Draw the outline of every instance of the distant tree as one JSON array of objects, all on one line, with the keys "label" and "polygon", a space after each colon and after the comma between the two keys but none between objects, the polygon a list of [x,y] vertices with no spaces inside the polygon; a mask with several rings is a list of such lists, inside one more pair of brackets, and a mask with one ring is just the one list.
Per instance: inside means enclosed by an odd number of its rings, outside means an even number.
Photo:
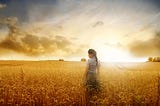
[{"label": "distant tree", "polygon": [[148,61],[151,62],[153,61],[153,57],[148,57]]},{"label": "distant tree", "polygon": [[154,57],[153,61],[156,62],[160,62],[160,57]]},{"label": "distant tree", "polygon": [[160,57],[157,57],[157,62],[160,62]]},{"label": "distant tree", "polygon": [[59,59],[59,61],[64,61],[64,59]]},{"label": "distant tree", "polygon": [[82,58],[81,61],[84,62],[87,60],[84,58]]}]

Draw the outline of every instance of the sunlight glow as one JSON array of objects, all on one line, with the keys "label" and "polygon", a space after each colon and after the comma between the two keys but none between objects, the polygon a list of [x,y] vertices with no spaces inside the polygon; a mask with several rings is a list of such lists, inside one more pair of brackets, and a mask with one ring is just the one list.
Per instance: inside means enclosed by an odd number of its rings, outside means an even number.
[{"label": "sunlight glow", "polygon": [[95,45],[95,49],[97,50],[98,56],[100,61],[107,62],[146,62],[147,60],[147,58],[137,58],[133,57],[130,53],[125,50],[123,50],[118,48],[110,47],[106,47],[105,45],[101,46],[103,45]]}]

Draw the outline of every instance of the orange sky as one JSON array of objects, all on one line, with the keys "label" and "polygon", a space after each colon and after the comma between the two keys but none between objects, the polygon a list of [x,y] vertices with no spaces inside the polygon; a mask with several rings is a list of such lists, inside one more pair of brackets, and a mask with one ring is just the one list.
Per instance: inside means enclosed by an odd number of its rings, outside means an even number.
[{"label": "orange sky", "polygon": [[[151,56],[156,56],[160,55],[160,35],[159,31],[160,19],[160,11],[159,7],[156,7],[155,3],[147,1],[146,2],[137,0],[133,1],[129,0],[130,1],[123,0],[119,1],[117,0],[113,1],[109,0],[108,1],[102,0],[87,1],[83,0],[78,2],[74,0],[69,1],[68,0],[53,2],[53,5],[39,2],[36,6],[28,2],[26,7],[27,15],[21,19],[20,14],[22,11],[14,15],[8,16],[1,18],[0,41],[0,59],[27,59],[27,60],[31,59],[39,60],[64,58],[70,60],[80,60],[81,56],[87,58],[87,51],[89,48],[93,48],[97,51],[99,59],[103,61],[144,61],[144,58]],[[18,2],[14,3],[10,3],[3,5],[1,4],[0,8],[3,12],[2,16],[6,12],[12,12],[10,8],[15,5],[19,6]],[[8,19],[7,17],[12,17]]]}]

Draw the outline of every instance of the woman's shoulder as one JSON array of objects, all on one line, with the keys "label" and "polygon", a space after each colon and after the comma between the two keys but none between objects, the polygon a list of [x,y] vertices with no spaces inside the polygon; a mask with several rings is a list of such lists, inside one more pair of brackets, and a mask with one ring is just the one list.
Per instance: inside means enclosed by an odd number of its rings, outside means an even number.
[{"label": "woman's shoulder", "polygon": [[95,58],[90,58],[89,57],[88,62],[91,62],[96,61]]},{"label": "woman's shoulder", "polygon": [[89,58],[87,62],[89,64],[95,64],[96,62],[97,61],[93,58]]},{"label": "woman's shoulder", "polygon": [[87,60],[87,64],[91,63],[92,60],[90,58]]}]

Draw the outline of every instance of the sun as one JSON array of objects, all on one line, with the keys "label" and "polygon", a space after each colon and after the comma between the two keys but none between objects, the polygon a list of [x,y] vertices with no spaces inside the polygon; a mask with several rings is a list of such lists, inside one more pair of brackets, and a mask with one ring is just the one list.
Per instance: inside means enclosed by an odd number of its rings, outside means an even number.
[{"label": "sun", "polygon": [[122,49],[110,47],[105,47],[101,45],[101,46],[96,47],[96,49],[98,54],[97,54],[99,58],[100,61],[109,62],[144,62],[148,59],[144,58],[136,58],[132,56],[129,52]]}]

